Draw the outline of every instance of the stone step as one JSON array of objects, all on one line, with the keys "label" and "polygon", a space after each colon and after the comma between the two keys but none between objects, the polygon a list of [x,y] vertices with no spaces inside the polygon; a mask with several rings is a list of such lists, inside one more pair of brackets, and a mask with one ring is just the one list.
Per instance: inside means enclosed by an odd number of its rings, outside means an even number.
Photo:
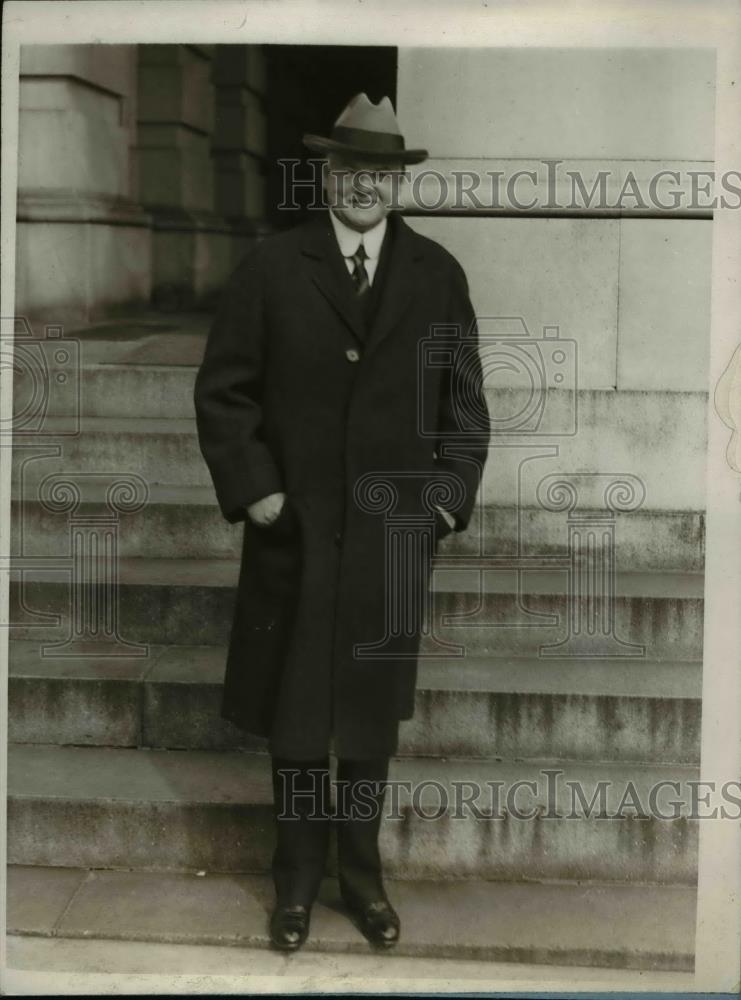
[{"label": "stone step", "polygon": [[[53,376],[62,370],[67,377],[61,385],[52,378],[48,394],[47,412],[52,415],[122,416],[133,412],[146,417],[193,417],[193,385],[197,368],[202,358],[211,317],[208,313],[172,317],[150,316],[134,322],[125,319],[69,333],[65,339],[72,349],[62,362],[56,361],[56,352],[47,356],[48,371]],[[488,387],[492,400],[504,398],[497,393],[508,392],[511,400],[531,398],[531,390],[522,388],[529,380],[525,371],[497,370],[495,390],[491,380],[492,365],[488,365],[489,380]],[[32,365],[16,370],[14,382],[16,409],[23,409],[34,389]],[[493,331],[490,321],[483,320],[482,330],[486,357],[501,350],[502,327],[495,322]],[[523,357],[516,332],[509,323],[505,334],[508,359]],[[600,379],[578,383],[586,390],[592,392],[612,392],[605,368]],[[544,422],[546,430],[553,432],[554,407],[558,394],[549,393]],[[492,411],[503,426],[505,416],[498,406]],[[553,391],[553,379],[546,374],[542,382]],[[526,365],[538,385],[538,372],[534,366]],[[529,407],[517,407],[512,414],[528,411]],[[697,390],[702,390],[701,381],[695,380]],[[166,386],[167,396],[161,391]]]},{"label": "stone step", "polygon": [[87,417],[115,418],[132,412],[144,417],[156,419],[191,419],[194,413],[193,392],[196,369],[192,364],[149,364],[118,362],[102,362],[91,364],[87,361],[77,374],[78,395],[50,393],[49,416],[70,417],[80,413]]},{"label": "stone step", "polygon": [[[584,656],[701,660],[703,621],[703,579],[700,573],[617,573],[613,608],[615,635],[581,636],[579,643],[557,646],[568,638],[567,573],[563,570],[493,570],[485,572],[438,565],[432,580],[431,637],[423,638],[421,650],[424,657],[445,658],[462,655],[543,655],[569,659]],[[231,624],[239,565],[236,560],[122,559],[118,561],[119,636],[126,642],[189,645],[222,645],[227,642]],[[41,565],[11,571],[11,638],[61,642],[69,632],[70,607],[86,599],[84,586],[72,594],[68,569],[48,569]]]},{"label": "stone step", "polygon": [[[536,506],[546,477],[579,476],[578,503],[585,508],[602,508],[608,480],[630,478],[627,493],[634,493],[644,509],[693,511],[705,508],[705,446],[706,394],[648,391],[548,390],[549,408],[540,431],[494,437],[481,490],[485,504],[520,507]],[[61,447],[59,456],[33,457],[33,452],[15,449],[13,482],[18,484],[21,465],[26,486],[36,486],[46,475],[89,471],[117,476],[130,472],[139,474],[148,484],[210,486],[210,478],[197,444],[194,418],[166,419],[145,415],[130,402],[122,416],[46,417],[42,433],[34,433],[33,445],[47,442]],[[489,406],[500,421],[510,411],[517,413],[528,407],[521,390],[490,390]]]},{"label": "stone step", "polygon": [[[220,514],[211,487],[163,486],[151,486],[148,501],[138,512],[120,514],[119,553],[127,557],[180,558],[239,558],[242,541],[242,525],[229,525]],[[631,513],[619,512],[615,515],[614,558],[617,566],[640,570],[671,570],[702,571],[704,560],[704,515],[698,511],[639,510]],[[499,557],[520,555],[547,558],[568,556],[569,532],[567,513],[550,511],[537,507],[517,509],[498,506],[478,508],[466,533],[449,535],[439,546],[442,554],[476,555],[485,551]],[[56,511],[40,501],[34,487],[26,489],[26,499],[15,498],[12,505],[13,551],[30,555],[57,555],[69,545],[70,511]],[[105,502],[106,483],[90,482],[83,486],[85,495],[75,516],[94,516],[112,513]]]},{"label": "stone step", "polygon": [[[697,879],[697,821],[689,818],[690,780],[698,780],[697,768],[676,765],[665,767],[630,764],[480,761],[426,758],[393,760],[380,845],[388,875],[410,879],[586,880],[693,885]],[[9,863],[73,867],[238,872],[267,872],[272,848],[272,794],[268,756],[235,751],[186,751],[14,745],[8,753],[8,859]],[[660,782],[677,782],[673,790]]]},{"label": "stone step", "polygon": [[[91,327],[66,332],[62,343],[69,348],[63,355],[49,351],[45,358],[50,379],[47,396],[47,413],[54,416],[71,416],[81,413],[90,416],[115,417],[135,413],[147,417],[193,417],[193,385],[196,369],[201,360],[212,316],[208,312],[165,316],[152,315],[108,320]],[[37,390],[38,367],[29,364],[16,369],[14,376],[14,410],[23,412]],[[66,378],[59,383],[54,376],[63,372]],[[34,336],[41,338],[41,330],[34,330]]]},{"label": "stone step", "polygon": [[[512,657],[420,662],[415,716],[400,725],[400,755],[563,759],[699,763],[701,663],[599,660],[551,661]],[[219,716],[226,652],[224,647],[151,646],[149,656],[129,659],[41,657],[39,642],[10,643],[9,692],[9,739],[16,743],[193,749],[258,749],[264,745]]]},{"label": "stone step", "polygon": [[[693,970],[696,891],[680,886],[590,885],[456,881],[437,882],[387,879],[387,890],[402,919],[402,934],[393,956],[482,962],[480,975],[485,976],[488,961],[647,970]],[[7,934],[46,938],[239,946],[255,950],[269,947],[267,926],[274,899],[270,876],[114,871],[10,865],[8,872]],[[342,910],[336,881],[328,878],[312,911],[311,932],[303,952],[365,955],[371,950]],[[394,957],[386,957],[383,976],[394,977]],[[446,973],[454,976],[459,969],[448,967]]]}]

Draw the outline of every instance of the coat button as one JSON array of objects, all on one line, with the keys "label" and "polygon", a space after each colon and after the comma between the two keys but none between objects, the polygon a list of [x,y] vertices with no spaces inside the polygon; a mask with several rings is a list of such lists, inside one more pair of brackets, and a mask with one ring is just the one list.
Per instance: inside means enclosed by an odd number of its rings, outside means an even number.
[{"label": "coat button", "polygon": [[356,362],[360,360],[360,355],[358,351],[354,348],[348,348],[345,353],[347,360],[351,362]]},{"label": "coat button", "polygon": [[335,535],[334,538],[334,542],[338,547],[341,546],[342,542],[342,533],[338,531]]}]

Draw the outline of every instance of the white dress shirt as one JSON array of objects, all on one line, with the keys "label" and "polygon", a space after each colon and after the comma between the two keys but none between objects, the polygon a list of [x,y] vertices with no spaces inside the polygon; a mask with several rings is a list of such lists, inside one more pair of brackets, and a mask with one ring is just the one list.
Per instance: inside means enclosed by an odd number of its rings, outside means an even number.
[{"label": "white dress shirt", "polygon": [[348,271],[352,276],[355,266],[351,258],[356,253],[362,241],[367,255],[365,266],[370,285],[372,285],[378,264],[382,244],[386,230],[387,221],[385,217],[373,227],[363,233],[358,232],[352,229],[343,222],[330,209],[329,213],[340,250],[344,257]]}]

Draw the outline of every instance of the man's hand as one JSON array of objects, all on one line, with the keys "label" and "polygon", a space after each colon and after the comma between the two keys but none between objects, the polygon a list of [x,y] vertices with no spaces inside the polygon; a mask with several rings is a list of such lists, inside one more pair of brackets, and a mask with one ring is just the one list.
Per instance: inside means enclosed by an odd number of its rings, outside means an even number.
[{"label": "man's hand", "polygon": [[246,508],[248,516],[252,522],[260,526],[266,526],[273,522],[279,515],[282,509],[286,497],[285,493],[273,493],[257,501]]}]

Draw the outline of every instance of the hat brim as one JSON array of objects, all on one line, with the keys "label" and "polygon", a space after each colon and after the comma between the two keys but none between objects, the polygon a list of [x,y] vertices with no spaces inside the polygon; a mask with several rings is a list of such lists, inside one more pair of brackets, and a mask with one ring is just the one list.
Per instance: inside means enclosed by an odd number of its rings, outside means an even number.
[{"label": "hat brim", "polygon": [[414,149],[379,151],[378,149],[372,150],[340,142],[329,138],[306,133],[303,137],[303,143],[308,149],[318,152],[335,152],[346,153],[361,157],[373,163],[400,162],[406,164],[415,164],[421,162],[429,157],[428,151],[424,149]]}]

